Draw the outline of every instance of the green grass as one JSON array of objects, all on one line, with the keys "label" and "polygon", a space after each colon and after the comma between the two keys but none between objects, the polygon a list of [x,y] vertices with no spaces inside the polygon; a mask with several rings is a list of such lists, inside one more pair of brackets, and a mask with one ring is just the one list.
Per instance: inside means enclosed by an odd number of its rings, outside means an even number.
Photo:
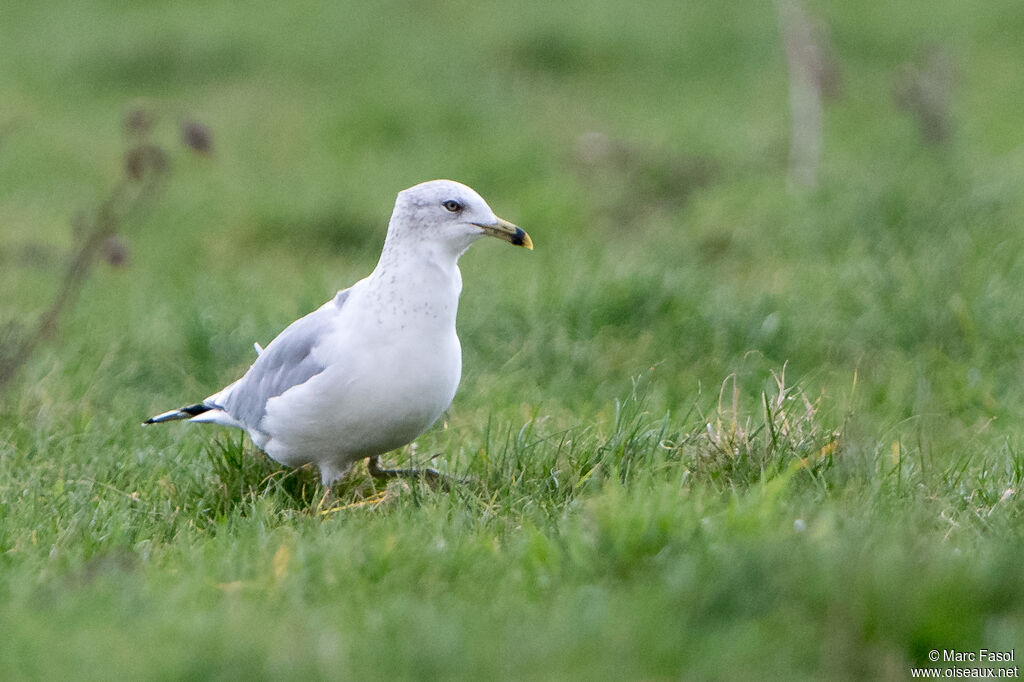
[{"label": "green grass", "polygon": [[[255,4],[243,11],[220,4],[7,3],[0,40],[0,323],[30,324],[56,293],[76,213],[92,214],[122,173],[125,113],[139,104],[159,114],[152,139],[172,152],[166,189],[144,217],[124,224],[125,266],[96,265],[70,312],[0,397],[0,678],[161,678],[902,679],[934,649],[1007,649],[1024,645],[1022,497],[1024,402],[1024,135],[1020,3],[809,3],[828,24],[842,72],[842,96],[827,104],[820,187],[787,191],[788,107],[786,61],[771,3],[509,4],[501,7],[462,2]],[[179,424],[139,429],[142,418],[213,392],[245,370],[252,348],[372,269],[396,192],[435,176],[463,180],[534,237],[535,252],[481,243],[463,258],[463,384],[444,421],[388,462],[416,462],[472,479],[446,493],[415,483],[378,488],[360,469],[327,500],[314,472],[281,470],[234,433]],[[892,95],[901,63],[924,64],[936,48],[952,63],[951,139],[931,146]],[[206,158],[181,149],[176,126],[185,118],[209,125],[215,151]]]}]

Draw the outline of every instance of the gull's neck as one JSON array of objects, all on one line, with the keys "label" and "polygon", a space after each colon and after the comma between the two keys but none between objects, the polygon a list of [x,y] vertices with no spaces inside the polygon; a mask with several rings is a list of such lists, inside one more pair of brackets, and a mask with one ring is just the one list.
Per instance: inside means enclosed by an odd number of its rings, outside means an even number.
[{"label": "gull's neck", "polygon": [[457,271],[457,261],[470,244],[456,245],[427,238],[418,238],[407,233],[397,234],[393,231],[389,231],[382,249],[380,258],[374,272],[387,269],[429,266],[446,271]]},{"label": "gull's neck", "polygon": [[376,267],[367,279],[368,292],[376,299],[381,309],[394,310],[404,317],[417,316],[436,321],[442,328],[454,328],[458,302],[462,284],[461,275],[457,263],[460,252],[454,253],[437,242],[403,239],[395,239],[389,234]]}]

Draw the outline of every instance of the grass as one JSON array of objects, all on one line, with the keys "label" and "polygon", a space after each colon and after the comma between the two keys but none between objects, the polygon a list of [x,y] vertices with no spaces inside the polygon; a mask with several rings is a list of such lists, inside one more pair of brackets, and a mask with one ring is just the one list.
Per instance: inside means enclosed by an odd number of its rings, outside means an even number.
[{"label": "grass", "polygon": [[[872,9],[824,0],[808,4],[827,24],[842,74],[841,97],[827,103],[820,183],[813,191],[787,189],[788,109],[786,63],[773,6],[764,4],[592,3],[587,11],[540,2],[494,7],[464,3],[321,4],[302,13],[282,4],[256,3],[243,15],[221,5],[12,4],[0,24],[0,324],[30,325],[49,304],[74,240],[72,217],[96,210],[122,173],[125,113],[140,106],[158,115],[152,138],[171,154],[164,191],[141,218],[121,225],[126,262],[95,266],[68,313],[0,397],[0,676],[7,678],[295,678],[904,679],[935,650],[1011,649],[1024,642],[1022,480],[1024,215],[1019,34],[1024,18],[1016,2],[897,4]],[[140,429],[148,415],[207,395],[240,375],[259,343],[372,269],[396,191],[433,176],[462,179],[533,236],[534,253],[483,243],[466,255],[459,325],[464,352],[463,384],[445,420],[387,463],[426,465],[473,480],[444,493],[415,482],[378,487],[361,469],[327,500],[314,472],[282,470],[235,433],[183,425]],[[893,93],[899,75],[926,68],[935,50],[951,65],[950,138],[931,145]],[[192,154],[177,140],[183,120],[199,120],[212,131],[212,154]]]}]

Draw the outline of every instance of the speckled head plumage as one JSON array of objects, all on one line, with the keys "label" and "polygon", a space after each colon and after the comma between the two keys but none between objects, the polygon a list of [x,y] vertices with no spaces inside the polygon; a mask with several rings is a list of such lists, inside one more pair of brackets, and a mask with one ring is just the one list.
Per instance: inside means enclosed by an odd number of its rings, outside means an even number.
[{"label": "speckled head plumage", "polygon": [[460,254],[481,236],[492,236],[532,250],[532,241],[527,233],[513,224],[498,217],[480,195],[468,186],[451,180],[433,180],[416,185],[399,193],[389,226],[388,241],[396,240],[421,242],[434,241],[449,245],[454,253]]}]

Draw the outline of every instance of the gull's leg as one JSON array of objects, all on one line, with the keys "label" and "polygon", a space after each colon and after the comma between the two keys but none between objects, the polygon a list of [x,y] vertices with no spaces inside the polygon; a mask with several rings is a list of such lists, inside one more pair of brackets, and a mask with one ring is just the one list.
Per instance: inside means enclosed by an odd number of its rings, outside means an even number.
[{"label": "gull's leg", "polygon": [[340,466],[336,466],[331,463],[319,463],[322,483],[325,488],[330,488],[340,481],[346,476],[353,466],[353,462],[348,462]]},{"label": "gull's leg", "polygon": [[321,476],[322,485],[324,489],[324,496],[321,501],[321,505],[325,508],[329,507],[338,502],[334,492],[335,485],[345,477],[352,468],[353,463],[348,463],[340,467],[335,467],[328,463],[324,463],[319,465]]},{"label": "gull's leg", "polygon": [[384,480],[402,477],[422,479],[433,487],[448,490],[455,480],[431,468],[417,469],[413,468],[407,469],[382,469],[379,465],[379,456],[368,457],[368,470],[371,476],[379,480]]}]

